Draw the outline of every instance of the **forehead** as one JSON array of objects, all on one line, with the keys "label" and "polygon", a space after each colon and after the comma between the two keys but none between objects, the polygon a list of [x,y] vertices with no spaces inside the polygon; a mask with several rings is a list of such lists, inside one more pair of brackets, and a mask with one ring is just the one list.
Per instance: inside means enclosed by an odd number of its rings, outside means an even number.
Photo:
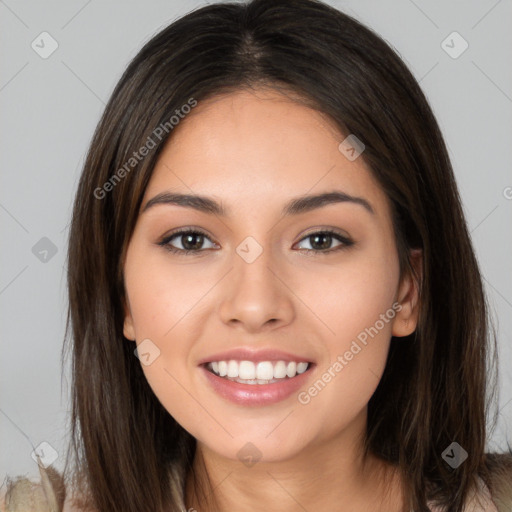
[{"label": "forehead", "polygon": [[281,203],[287,198],[337,189],[351,195],[364,195],[381,214],[387,214],[387,198],[361,157],[351,162],[338,148],[345,137],[328,117],[275,91],[267,90],[248,91],[244,90],[215,97],[199,104],[174,129],[158,161],[146,191],[144,202],[158,193],[168,190],[214,196],[229,205],[250,208],[258,201],[264,200],[266,205]]}]

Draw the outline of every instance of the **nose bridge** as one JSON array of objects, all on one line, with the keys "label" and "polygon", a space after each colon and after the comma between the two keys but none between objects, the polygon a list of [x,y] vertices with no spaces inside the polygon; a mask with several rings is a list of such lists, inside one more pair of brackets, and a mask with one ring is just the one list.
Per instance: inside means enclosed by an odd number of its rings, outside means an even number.
[{"label": "nose bridge", "polygon": [[274,273],[269,270],[277,265],[273,262],[272,251],[268,244],[264,246],[257,242],[254,237],[247,237],[236,249],[236,257],[234,260],[234,278],[236,281],[236,291],[239,297],[245,294],[247,299],[252,300],[268,299],[276,294],[276,285]]},{"label": "nose bridge", "polygon": [[222,320],[227,323],[243,323],[247,329],[257,330],[271,320],[276,324],[290,321],[293,314],[293,309],[287,289],[276,275],[279,267],[278,263],[273,257],[273,251],[268,247],[263,246],[254,237],[247,237],[237,246],[233,264],[233,269],[230,275],[230,284],[226,293],[223,297],[220,309]]}]

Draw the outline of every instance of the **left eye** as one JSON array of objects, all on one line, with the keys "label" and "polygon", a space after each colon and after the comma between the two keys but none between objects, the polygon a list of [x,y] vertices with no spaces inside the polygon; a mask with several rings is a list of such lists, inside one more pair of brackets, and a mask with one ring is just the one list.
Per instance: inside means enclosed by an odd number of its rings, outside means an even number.
[{"label": "left eye", "polygon": [[[352,241],[346,237],[334,232],[328,231],[321,231],[310,234],[302,239],[299,243],[300,243],[306,240],[310,240],[309,247],[303,248],[303,250],[312,250],[318,252],[329,252],[333,250],[336,250],[353,245]],[[338,245],[332,247],[331,245],[333,241],[339,241]]]}]

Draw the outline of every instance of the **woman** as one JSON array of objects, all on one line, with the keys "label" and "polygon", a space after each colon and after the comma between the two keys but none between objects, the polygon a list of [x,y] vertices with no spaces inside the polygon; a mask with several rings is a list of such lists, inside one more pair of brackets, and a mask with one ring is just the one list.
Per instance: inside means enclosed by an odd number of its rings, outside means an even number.
[{"label": "woman", "polygon": [[482,284],[443,138],[428,103],[410,72],[385,42],[349,16],[314,0],[281,1],[255,0],[247,4],[212,4],[184,16],[151,39],[131,62],[112,95],[92,141],[76,197],[69,243],[69,321],[73,343],[73,445],[75,456],[68,478],[70,510],[124,511],[325,510],[437,511],[512,510],[511,456],[485,454],[488,367],[491,341]]}]

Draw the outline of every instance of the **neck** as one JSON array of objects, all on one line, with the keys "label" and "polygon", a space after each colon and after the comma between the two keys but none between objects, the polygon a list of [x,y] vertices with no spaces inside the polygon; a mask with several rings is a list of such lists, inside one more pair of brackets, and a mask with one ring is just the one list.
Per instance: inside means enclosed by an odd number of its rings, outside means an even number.
[{"label": "neck", "polygon": [[185,496],[188,510],[195,509],[202,512],[224,512],[236,510],[246,510],[266,512],[277,509],[284,512],[295,512],[299,510],[330,510],[358,512],[400,512],[404,509],[398,469],[371,455],[363,456],[362,435],[354,436],[347,432],[343,432],[335,438],[312,445],[286,460],[268,462],[263,460],[249,467],[236,460],[223,457],[198,441],[193,466],[193,470],[187,477]]}]

